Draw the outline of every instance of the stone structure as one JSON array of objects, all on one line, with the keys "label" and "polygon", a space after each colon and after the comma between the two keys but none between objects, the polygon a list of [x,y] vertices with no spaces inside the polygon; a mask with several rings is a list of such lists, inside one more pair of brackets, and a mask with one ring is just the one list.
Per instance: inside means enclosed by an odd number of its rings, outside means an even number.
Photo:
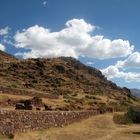
[{"label": "stone structure", "polygon": [[51,112],[41,111],[11,111],[1,110],[0,113],[0,133],[3,135],[8,135],[13,134],[16,132],[23,132],[27,130],[27,129],[32,130],[37,130],[46,129],[52,127],[62,127],[71,123],[79,121],[83,119],[89,118],[90,116],[94,116],[100,113],[97,110],[93,111],[63,111],[59,112],[55,111]]}]

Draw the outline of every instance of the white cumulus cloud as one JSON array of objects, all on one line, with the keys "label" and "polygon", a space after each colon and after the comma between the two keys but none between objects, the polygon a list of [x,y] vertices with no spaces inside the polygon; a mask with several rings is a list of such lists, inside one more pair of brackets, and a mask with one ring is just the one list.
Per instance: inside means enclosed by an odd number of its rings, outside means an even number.
[{"label": "white cumulus cloud", "polygon": [[18,48],[23,48],[27,49],[27,51],[20,53],[20,52],[15,55],[22,55],[24,59],[25,58],[50,57],[69,56],[77,58],[80,56],[86,56],[95,58],[100,59],[107,59],[119,57],[125,57],[132,53],[135,46],[131,45],[130,45],[129,41],[121,39],[111,40],[98,35],[92,35],[92,33],[96,28],[97,27],[86,22],[82,19],[73,19],[66,22],[65,26],[66,27],[61,30],[56,32],[52,32],[47,28],[46,28],[36,25],[23,30],[16,33],[14,37],[15,41],[15,46]]},{"label": "white cumulus cloud", "polygon": [[0,31],[0,35],[3,36],[7,35],[10,29],[7,25],[5,28],[1,28]]},{"label": "white cumulus cloud", "polygon": [[127,72],[121,71],[115,66],[112,65],[106,68],[101,70],[104,75],[109,79],[117,78],[121,78],[125,79],[126,82],[140,82],[140,73]]},{"label": "white cumulus cloud", "polygon": [[140,53],[139,52],[135,52],[130,55],[129,55],[128,59],[127,57],[124,61],[118,61],[116,65],[118,67],[127,67],[140,68]]},{"label": "white cumulus cloud", "polygon": [[4,45],[0,43],[0,50],[4,51],[5,50],[5,46]]}]

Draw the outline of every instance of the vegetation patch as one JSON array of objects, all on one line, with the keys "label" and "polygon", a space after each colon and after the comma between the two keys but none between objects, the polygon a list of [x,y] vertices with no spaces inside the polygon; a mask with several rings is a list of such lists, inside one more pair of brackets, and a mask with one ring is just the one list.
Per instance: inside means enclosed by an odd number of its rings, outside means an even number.
[{"label": "vegetation patch", "polygon": [[119,115],[121,114],[115,114],[113,118],[113,121],[118,124],[132,124],[130,123],[140,124],[140,108],[134,107],[136,108],[132,107],[131,108],[130,107],[126,113],[122,115],[123,114]]},{"label": "vegetation patch", "polygon": [[126,116],[121,114],[115,114],[113,117],[113,121],[118,124],[125,124],[132,123],[131,120],[127,120]]},{"label": "vegetation patch", "polygon": [[59,92],[55,90],[56,91],[54,91],[50,94],[57,97],[61,94]]},{"label": "vegetation patch", "polygon": [[68,99],[72,98],[68,95],[63,95],[63,98]]},{"label": "vegetation patch", "polygon": [[94,99],[95,101],[96,97],[94,96],[92,96],[86,95],[85,97],[88,99]]},{"label": "vegetation patch", "polygon": [[132,132],[132,134],[140,135],[140,132],[138,131],[136,132]]}]

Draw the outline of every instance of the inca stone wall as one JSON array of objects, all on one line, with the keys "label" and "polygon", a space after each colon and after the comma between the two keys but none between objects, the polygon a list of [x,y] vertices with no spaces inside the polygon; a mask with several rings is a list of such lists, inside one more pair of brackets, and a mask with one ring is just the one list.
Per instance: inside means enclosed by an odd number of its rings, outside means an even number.
[{"label": "inca stone wall", "polygon": [[100,111],[77,111],[53,112],[33,111],[11,111],[1,110],[0,113],[0,133],[4,135],[12,134],[16,132],[23,132],[27,130],[27,129],[32,130],[39,130],[48,128],[53,127],[62,127],[71,123],[79,121],[83,119],[89,118],[90,116],[94,116],[100,113],[98,112]]}]

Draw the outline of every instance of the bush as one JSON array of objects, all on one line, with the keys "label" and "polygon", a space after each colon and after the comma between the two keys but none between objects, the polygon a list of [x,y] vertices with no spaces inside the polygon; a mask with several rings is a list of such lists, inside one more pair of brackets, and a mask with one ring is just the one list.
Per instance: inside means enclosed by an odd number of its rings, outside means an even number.
[{"label": "bush", "polygon": [[65,67],[61,65],[56,65],[55,67],[59,72],[63,73],[65,71]]},{"label": "bush", "polygon": [[140,108],[129,108],[128,112],[125,114],[125,117],[129,119],[134,123],[138,123],[139,125],[140,121]]},{"label": "bush", "polygon": [[54,92],[53,90],[52,95],[59,96],[61,94],[59,92],[55,91]]},{"label": "bush", "polygon": [[85,96],[87,99],[91,99],[95,100],[97,98],[95,96],[91,96],[87,95]]},{"label": "bush", "polygon": [[8,136],[9,139],[14,139],[14,134],[10,133]]},{"label": "bush", "polygon": [[36,84],[38,82],[35,78],[33,81],[32,79],[32,83]]},{"label": "bush", "polygon": [[118,124],[126,124],[126,122],[124,118],[124,115],[120,114],[115,114],[113,117],[113,121]]},{"label": "bush", "polygon": [[51,78],[50,80],[51,86],[56,87],[60,87],[61,86],[61,82],[60,79],[56,78]]},{"label": "bush", "polygon": [[63,95],[63,98],[68,99],[72,98],[68,95]]},{"label": "bush", "polygon": [[44,62],[44,61],[40,59],[36,59],[36,65],[40,68],[44,68],[45,67]]},{"label": "bush", "polygon": [[11,83],[13,84],[9,85],[10,88],[18,88],[18,85],[15,83]]},{"label": "bush", "polygon": [[113,119],[115,123],[122,124],[126,124],[133,123],[140,124],[140,108],[135,108],[133,107],[132,109],[132,107],[128,109],[127,113],[123,114],[125,115],[115,114],[113,118]]}]

